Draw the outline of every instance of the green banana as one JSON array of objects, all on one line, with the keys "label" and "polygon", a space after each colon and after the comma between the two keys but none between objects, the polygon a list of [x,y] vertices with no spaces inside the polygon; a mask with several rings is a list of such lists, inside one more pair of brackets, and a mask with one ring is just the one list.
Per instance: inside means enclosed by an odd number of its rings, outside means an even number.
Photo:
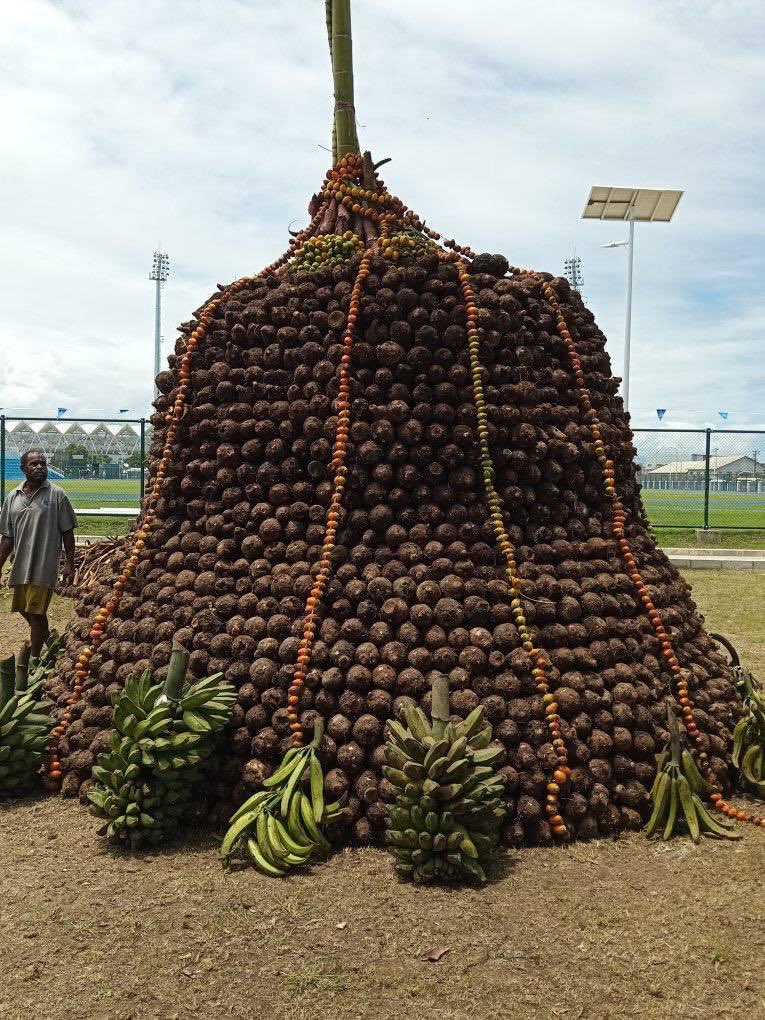
[{"label": "green banana", "polygon": [[660,776],[665,767],[669,761],[670,755],[669,749],[667,748],[657,755],[656,756],[656,773],[652,787],[649,793],[649,797],[653,799],[657,789]]},{"label": "green banana", "polygon": [[189,731],[204,734],[212,732],[212,724],[206,716],[195,710],[184,710],[182,717],[182,721]]},{"label": "green banana", "polygon": [[257,792],[240,806],[231,818],[229,824],[232,824],[244,815],[253,810],[265,801],[269,796],[268,791],[261,790]]},{"label": "green banana", "polygon": [[310,783],[312,804],[314,819],[317,824],[322,821],[324,814],[324,781],[321,766],[317,757],[313,755],[310,761]]},{"label": "green banana", "polygon": [[432,736],[430,725],[422,709],[413,705],[408,705],[405,709],[404,714],[408,727],[414,739],[421,743],[427,737]]},{"label": "green banana", "polygon": [[479,706],[471,711],[466,718],[456,725],[457,737],[465,736],[468,740],[480,729],[484,716],[483,706]]},{"label": "green banana", "polygon": [[708,811],[698,795],[694,793],[692,796],[693,803],[697,816],[700,829],[706,834],[710,834],[722,838],[733,839],[737,839],[741,838],[741,834],[732,830],[732,827],[724,824],[713,817]]},{"label": "green banana", "polygon": [[684,773],[692,789],[698,793],[708,793],[710,789],[709,785],[700,772],[692,755],[688,749],[684,748],[681,755],[682,764]]},{"label": "green banana", "polygon": [[255,810],[251,810],[239,816],[233,824],[231,824],[225,835],[221,845],[220,852],[222,857],[226,858],[230,855],[239,837],[246,832],[257,818],[261,812]]},{"label": "green banana", "polygon": [[677,780],[677,787],[681,805],[687,826],[692,839],[694,843],[698,843],[700,838],[700,829],[697,815],[690,786],[684,776],[680,775]]},{"label": "green banana", "polygon": [[[403,750],[393,743],[389,742],[385,746],[386,764],[391,767],[401,771],[404,765],[410,760],[408,755]],[[427,755],[425,760],[427,763]]]},{"label": "green banana", "polygon": [[670,778],[670,797],[665,826],[662,837],[664,840],[668,840],[672,836],[676,823],[679,804],[679,794],[676,780]]},{"label": "green banana", "polygon": [[740,768],[740,762],[741,754],[745,744],[745,740],[751,721],[751,716],[744,716],[737,724],[734,730],[733,739],[732,762],[736,768]]},{"label": "green banana", "polygon": [[[427,753],[423,762],[423,766],[429,776],[430,771],[436,761],[445,757],[449,749],[449,742],[445,739],[441,739],[433,742]],[[386,754],[390,753],[391,746],[389,743],[386,747]],[[407,756],[403,755],[404,761],[408,760]]]},{"label": "green banana", "polygon": [[653,810],[645,829],[647,835],[651,836],[658,827],[665,819],[668,808],[668,796],[670,789],[670,778],[667,772],[663,771],[659,773],[656,791],[653,796],[653,801],[654,805]]},{"label": "green banana", "polygon": [[300,802],[301,822],[307,834],[316,844],[322,851],[328,853],[331,849],[329,844],[319,829],[314,817],[312,805],[308,798],[300,790],[298,794]]},{"label": "green banana", "polygon": [[251,837],[246,840],[246,848],[248,856],[255,867],[265,874],[271,877],[280,877],[286,874],[286,869],[280,868],[276,866],[266,859],[261,850],[258,843],[254,838]]},{"label": "green banana", "polygon": [[280,840],[282,844],[288,852],[298,857],[307,858],[315,849],[314,844],[307,842],[303,843],[295,839],[287,826],[278,819],[274,818],[274,823]]},{"label": "green banana", "polygon": [[[281,801],[280,808],[282,816],[288,816],[290,799],[296,791],[304,770],[300,768],[295,768],[292,771],[284,787],[281,797]],[[301,764],[304,760],[300,758]]]}]

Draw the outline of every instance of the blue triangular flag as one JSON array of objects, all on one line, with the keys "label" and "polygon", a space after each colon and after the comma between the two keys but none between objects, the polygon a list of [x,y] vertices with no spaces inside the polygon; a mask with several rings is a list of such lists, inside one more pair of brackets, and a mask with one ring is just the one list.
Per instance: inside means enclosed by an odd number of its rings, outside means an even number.
[{"label": "blue triangular flag", "polygon": [[660,421],[661,421],[666,413],[666,409],[656,409],[657,416],[659,420]]},{"label": "blue triangular flag", "polygon": [[719,411],[718,413],[720,417],[724,420],[728,420],[729,412],[725,411]]},{"label": "blue triangular flag", "polygon": [[67,411],[67,408],[63,407],[59,407],[57,410],[57,418],[61,418],[63,414]]}]

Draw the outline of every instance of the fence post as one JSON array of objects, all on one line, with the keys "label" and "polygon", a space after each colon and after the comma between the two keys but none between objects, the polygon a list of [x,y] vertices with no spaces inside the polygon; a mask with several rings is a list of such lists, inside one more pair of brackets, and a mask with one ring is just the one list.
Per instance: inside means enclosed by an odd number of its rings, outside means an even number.
[{"label": "fence post", "polygon": [[6,420],[5,415],[0,415],[0,506],[4,502],[5,496],[6,470],[6,437],[5,424]]},{"label": "fence post", "polygon": [[710,482],[710,459],[711,437],[711,429],[707,427],[705,430],[705,466],[704,489],[704,520],[703,524],[704,530],[708,530],[709,526],[709,504]]},{"label": "fence post", "polygon": [[145,418],[142,417],[140,421],[140,483],[139,490],[141,503],[143,503],[145,487],[144,475],[145,461]]}]

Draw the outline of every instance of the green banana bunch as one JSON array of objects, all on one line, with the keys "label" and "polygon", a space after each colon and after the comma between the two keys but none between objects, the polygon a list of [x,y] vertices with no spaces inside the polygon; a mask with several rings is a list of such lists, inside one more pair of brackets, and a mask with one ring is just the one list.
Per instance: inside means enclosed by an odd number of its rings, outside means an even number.
[{"label": "green banana bunch", "polygon": [[645,828],[647,836],[661,834],[662,839],[668,840],[683,823],[693,841],[698,844],[701,835],[720,838],[739,839],[741,834],[733,831],[731,826],[718,820],[707,808],[701,798],[709,793],[709,786],[700,772],[687,746],[678,722],[676,711],[670,703],[668,707],[668,719],[670,739],[667,747],[657,757],[657,773],[650,794],[654,806]]},{"label": "green banana bunch", "polygon": [[483,726],[484,710],[480,706],[456,726],[448,721],[448,684],[443,688],[439,677],[433,684],[433,720],[431,724],[421,709],[412,705],[405,710],[406,727],[395,721],[388,721],[383,773],[396,790],[395,804],[389,807],[385,840],[396,860],[396,870],[418,882],[442,882],[467,878],[485,881],[485,864],[497,845],[499,826],[506,813],[503,797],[504,783],[494,766],[502,751],[491,746],[492,731],[490,726]]},{"label": "green banana bunch", "polygon": [[[49,636],[38,657],[30,657],[28,665],[27,687],[33,686],[44,679],[53,671],[56,660],[64,645],[63,637],[54,629],[50,631]],[[17,689],[20,689],[17,681]]]},{"label": "green banana bunch", "polygon": [[98,833],[111,841],[124,843],[133,848],[146,844],[157,845],[176,832],[191,801],[194,790],[203,778],[201,770],[192,766],[163,775],[153,773],[141,764],[140,752],[130,739],[122,737],[115,731],[112,735],[112,750],[107,754],[100,755],[92,774],[95,781],[88,792],[91,813],[106,821]]},{"label": "green banana bunch", "polygon": [[739,771],[742,785],[757,796],[765,798],[765,693],[760,683],[742,666],[738,653],[732,643],[722,635],[710,632],[710,636],[728,651],[735,683],[746,713],[735,727],[733,737],[732,763]]},{"label": "green banana bunch", "polygon": [[322,718],[317,718],[312,742],[304,747],[288,749],[279,767],[263,784],[263,788],[242,804],[232,817],[221,846],[221,855],[225,864],[236,856],[244,856],[264,874],[274,877],[284,876],[290,868],[305,864],[317,854],[328,854],[331,848],[322,831],[322,827],[337,820],[343,807],[342,801],[326,805],[324,795],[324,776],[317,752],[324,730]]},{"label": "green banana bunch", "polygon": [[[181,648],[174,648],[165,684],[154,684],[151,672],[147,670],[140,677],[132,676],[126,680],[123,690],[113,695],[114,717],[110,752],[100,755],[92,771],[94,782],[88,792],[91,813],[105,821],[98,834],[134,848],[146,843],[156,845],[176,831],[204,777],[201,765],[213,750],[216,736],[229,720],[237,692],[219,673],[189,685],[184,685],[188,656]],[[189,725],[188,712],[193,710],[196,729]]]},{"label": "green banana bunch", "polygon": [[17,660],[12,656],[0,662],[0,795],[22,790],[31,784],[43,761],[47,749],[52,722],[49,712],[52,704],[41,697],[43,680],[52,669],[60,644],[59,636],[55,635],[44,647],[39,659],[29,659],[28,646],[23,647]]},{"label": "green banana bunch", "polygon": [[760,797],[765,797],[765,694],[752,675],[740,666],[735,666],[734,671],[737,685],[746,713],[734,728],[732,760],[735,767],[739,769],[743,785]]}]

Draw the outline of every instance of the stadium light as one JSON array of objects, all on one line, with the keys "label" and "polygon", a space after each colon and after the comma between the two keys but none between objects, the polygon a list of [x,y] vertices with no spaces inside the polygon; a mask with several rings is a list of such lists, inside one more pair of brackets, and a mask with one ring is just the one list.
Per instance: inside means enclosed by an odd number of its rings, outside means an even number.
[{"label": "stadium light", "polygon": [[156,282],[155,311],[154,360],[154,397],[158,395],[158,389],[156,385],[156,379],[160,370],[161,320],[161,286],[167,279],[169,275],[169,255],[160,251],[154,251],[152,269],[149,275],[149,279]]},{"label": "stadium light", "polygon": [[629,238],[625,241],[609,243],[601,246],[605,248],[625,247],[628,253],[625,336],[623,381],[622,386],[625,411],[629,411],[631,327],[632,293],[634,253],[634,222],[670,222],[684,191],[674,190],[637,188],[639,189],[593,186],[581,218],[614,221],[627,221],[629,225]]}]

